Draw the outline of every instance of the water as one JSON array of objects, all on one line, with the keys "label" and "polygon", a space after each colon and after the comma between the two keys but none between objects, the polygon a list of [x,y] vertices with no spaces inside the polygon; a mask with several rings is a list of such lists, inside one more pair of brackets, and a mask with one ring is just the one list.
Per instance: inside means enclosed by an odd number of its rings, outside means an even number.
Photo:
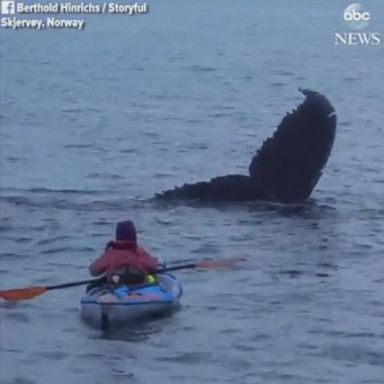
[{"label": "water", "polygon": [[[349,31],[341,18],[346,2],[293,2],[164,1],[151,4],[151,12],[144,16],[89,16],[85,31],[1,31],[1,227],[0,286],[5,287],[64,282],[87,278],[87,267],[111,237],[117,220],[132,218],[137,222],[141,244],[160,259],[247,256],[249,261],[232,270],[178,273],[185,290],[182,309],[172,316],[128,330],[104,334],[83,324],[78,316],[82,287],[52,292],[15,306],[0,304],[1,333],[0,383],[169,383],[383,383],[384,373],[384,264],[383,260],[384,240],[383,103],[383,46],[333,46],[334,32]],[[150,199],[158,190],[231,172],[245,173],[254,151],[273,131],[285,113],[301,102],[298,86],[312,88],[325,94],[336,107],[339,124],[333,155],[310,201],[296,208],[263,204],[205,206],[160,204]],[[383,3],[371,1],[366,5],[374,17],[368,28],[382,32]]]}]

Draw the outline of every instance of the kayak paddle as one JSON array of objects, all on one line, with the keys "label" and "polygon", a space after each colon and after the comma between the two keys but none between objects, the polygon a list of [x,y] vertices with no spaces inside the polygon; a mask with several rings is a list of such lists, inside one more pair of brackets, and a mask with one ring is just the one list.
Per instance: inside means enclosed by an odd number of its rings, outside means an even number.
[{"label": "kayak paddle", "polygon": [[244,261],[246,259],[242,257],[235,257],[219,260],[204,260],[199,262],[195,262],[177,266],[170,267],[166,267],[155,272],[158,273],[173,271],[187,269],[209,269],[224,268],[228,268],[232,266],[236,263],[240,261]]},{"label": "kayak paddle", "polygon": [[9,301],[26,300],[33,298],[42,294],[46,292],[46,291],[59,289],[72,287],[94,283],[95,283],[103,279],[91,279],[68,283],[56,285],[46,286],[35,286],[24,288],[4,290],[0,290],[0,298],[2,298]]},{"label": "kayak paddle", "polygon": [[[42,286],[33,286],[24,288],[4,290],[0,290],[0,298],[9,301],[28,300],[40,295],[48,291],[96,283],[101,282],[105,277],[85,280],[56,285]],[[236,262],[246,260],[243,258],[237,257],[239,258],[231,258],[219,260],[208,260],[176,266],[163,268],[156,271],[156,273],[162,273],[172,271],[187,269],[204,269],[227,268],[233,266]]]}]

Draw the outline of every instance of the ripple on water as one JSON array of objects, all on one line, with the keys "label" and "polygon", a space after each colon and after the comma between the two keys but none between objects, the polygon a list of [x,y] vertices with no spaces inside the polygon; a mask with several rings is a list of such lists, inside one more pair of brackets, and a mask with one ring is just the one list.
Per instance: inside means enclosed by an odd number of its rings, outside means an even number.
[{"label": "ripple on water", "polygon": [[23,312],[19,312],[13,311],[11,312],[7,312],[6,317],[8,320],[15,321],[23,323],[30,323],[30,317],[27,313]]},{"label": "ripple on water", "polygon": [[323,356],[334,359],[340,361],[344,361],[350,363],[354,366],[363,363],[373,366],[379,366],[384,368],[384,349],[379,350],[371,350],[369,347],[365,348],[359,344],[354,344],[350,343],[346,344],[338,343],[339,344],[333,343],[320,353]]},{"label": "ripple on water", "polygon": [[45,360],[46,361],[53,361],[60,360],[71,357],[72,355],[69,353],[62,351],[53,350],[49,351],[43,351],[35,352],[36,359],[38,360],[41,358]]},{"label": "ripple on water", "polygon": [[[14,380],[9,382],[9,384],[38,384],[37,382],[28,378],[21,376],[18,375]],[[6,384],[8,383],[3,383]]]},{"label": "ripple on water", "polygon": [[71,238],[68,236],[51,236],[51,237],[38,240],[37,244],[40,245],[44,245],[51,244],[55,242],[62,242],[65,240],[67,240]]},{"label": "ripple on water", "polygon": [[213,356],[212,353],[208,352],[198,351],[200,352],[194,352],[191,351],[187,352],[180,352],[172,355],[164,356],[160,356],[156,358],[156,361],[163,362],[171,362],[187,364],[198,364],[202,362],[206,362],[212,360]]}]

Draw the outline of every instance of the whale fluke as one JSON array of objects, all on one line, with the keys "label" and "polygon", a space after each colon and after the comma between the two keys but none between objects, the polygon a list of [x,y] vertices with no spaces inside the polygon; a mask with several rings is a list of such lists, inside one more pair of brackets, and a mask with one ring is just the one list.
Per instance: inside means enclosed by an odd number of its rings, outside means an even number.
[{"label": "whale fluke", "polygon": [[177,187],[171,190],[165,191],[155,196],[166,199],[177,198],[185,198],[210,201],[244,201],[253,200],[257,198],[261,199],[263,196],[259,194],[258,188],[251,177],[244,175],[227,175],[213,178],[209,181],[204,181],[191,184],[185,184],[181,187]]},{"label": "whale fluke", "polygon": [[310,196],[321,176],[332,150],[336,131],[336,117],[335,110],[326,97],[317,92],[306,89],[299,89],[306,97],[303,103],[284,117],[271,138],[266,139],[253,158],[249,166],[249,176],[243,175],[229,175],[216,177],[210,180],[181,186],[156,195],[157,198],[166,199],[188,199],[220,201],[249,201],[262,199],[287,203],[302,201]]},{"label": "whale fluke", "polygon": [[266,140],[253,158],[249,167],[249,173],[262,190],[262,194],[269,199],[284,202],[300,201],[309,197],[321,176],[322,171],[328,160],[334,143],[336,128],[336,117],[334,108],[325,97],[315,91],[299,89],[306,97],[305,101],[295,110],[285,116],[272,137]]}]

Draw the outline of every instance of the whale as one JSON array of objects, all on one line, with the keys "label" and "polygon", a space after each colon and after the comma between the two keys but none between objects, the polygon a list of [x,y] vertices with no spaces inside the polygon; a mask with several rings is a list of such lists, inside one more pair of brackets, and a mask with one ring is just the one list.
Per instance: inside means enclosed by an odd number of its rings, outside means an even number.
[{"label": "whale", "polygon": [[154,198],[164,200],[175,200],[218,201],[246,201],[263,200],[288,204],[302,202],[310,197],[320,178],[331,154],[336,134],[337,118],[335,109],[329,100],[321,93],[308,89],[298,88],[305,97],[304,101],[295,109],[285,115],[272,136],[265,140],[252,158],[248,168],[248,175],[231,174],[215,177],[210,180],[193,183],[188,183],[156,194]]}]

